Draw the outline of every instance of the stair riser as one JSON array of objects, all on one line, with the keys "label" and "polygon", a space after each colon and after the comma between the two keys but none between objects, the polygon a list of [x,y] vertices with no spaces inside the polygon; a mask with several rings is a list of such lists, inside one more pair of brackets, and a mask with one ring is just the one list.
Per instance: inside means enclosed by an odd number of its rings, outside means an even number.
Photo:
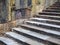
[{"label": "stair riser", "polygon": [[[60,4],[60,2],[56,2],[55,4],[58,4],[56,5]],[[54,5],[54,4],[53,3],[53,5]]]},{"label": "stair riser", "polygon": [[4,43],[5,42],[0,41],[0,45],[8,45]]},{"label": "stair riser", "polygon": [[58,14],[52,13],[54,14],[50,13],[39,13],[39,15],[60,15],[60,14]]},{"label": "stair riser", "polygon": [[55,24],[56,25],[60,25],[60,23],[56,22],[52,22],[46,21],[46,23]]},{"label": "stair riser", "polygon": [[57,38],[59,38],[60,40],[60,36],[55,34],[45,32],[42,30],[40,30],[32,28],[21,26],[22,28],[27,29],[31,31],[32,31],[42,34],[50,36]]},{"label": "stair riser", "polygon": [[46,8],[46,10],[60,10],[60,9],[59,9],[55,8],[57,9],[53,8]]},{"label": "stair riser", "polygon": [[49,9],[45,9],[42,11],[60,11],[60,10],[56,9],[51,9],[47,8]]},{"label": "stair riser", "polygon": [[60,25],[60,22],[56,22],[48,21],[36,20],[32,19],[31,21],[41,22],[46,23],[58,25]]},{"label": "stair riser", "polygon": [[60,8],[45,8],[47,9],[51,9],[60,10]]},{"label": "stair riser", "polygon": [[7,37],[12,39],[18,42],[19,43],[23,44],[24,45],[31,45],[27,43],[20,40],[16,39],[11,36],[6,34]]},{"label": "stair riser", "polygon": [[47,7],[50,8],[60,8],[59,6],[49,6],[51,7]]},{"label": "stair riser", "polygon": [[55,4],[51,6],[49,7],[60,7],[60,4]]},{"label": "stair riser", "polygon": [[44,28],[50,29],[58,31],[60,31],[60,28],[53,27],[49,26],[43,25],[40,24],[40,25],[29,23],[27,22],[28,25],[32,25]]},{"label": "stair riser", "polygon": [[54,5],[49,7],[55,7],[59,8],[60,6],[56,5],[57,6]]},{"label": "stair riser", "polygon": [[59,13],[60,11],[56,11],[50,10],[43,10],[43,12],[55,12]]}]

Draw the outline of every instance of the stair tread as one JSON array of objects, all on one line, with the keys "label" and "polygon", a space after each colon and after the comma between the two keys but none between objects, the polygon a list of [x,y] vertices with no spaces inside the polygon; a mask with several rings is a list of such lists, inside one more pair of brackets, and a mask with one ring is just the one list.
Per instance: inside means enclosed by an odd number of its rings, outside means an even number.
[{"label": "stair tread", "polygon": [[[54,38],[50,36],[47,36],[47,35],[43,35],[44,34],[36,33],[37,32],[29,31],[29,30],[26,30],[21,28],[15,28],[16,31],[19,31],[28,34],[28,35],[31,35],[40,39],[46,40],[54,43],[60,44],[59,42],[60,42],[60,40],[56,38]],[[52,38],[55,39],[55,40],[49,40],[52,39]],[[56,40],[56,41],[55,41]]]},{"label": "stair tread", "polygon": [[60,23],[60,21],[56,20],[49,19],[41,18],[29,18],[32,19],[38,20],[47,21],[58,22]]},{"label": "stair tread", "polygon": [[38,42],[26,37],[21,35],[14,32],[8,32],[5,34],[12,36],[12,37],[22,41],[32,45],[41,45],[39,44],[43,45],[45,44]]},{"label": "stair tread", "polygon": [[6,37],[0,37],[0,41],[1,41],[7,44],[8,45],[21,45],[19,44],[13,40]]},{"label": "stair tread", "polygon": [[42,31],[49,33],[55,34],[60,36],[60,32],[58,31],[47,29],[39,27],[33,26],[22,24],[22,26],[28,27],[34,29]]},{"label": "stair tread", "polygon": [[39,24],[49,26],[53,27],[60,28],[60,26],[58,25],[51,24],[45,23],[38,22],[32,21],[26,21],[26,22],[39,25],[41,25]]}]

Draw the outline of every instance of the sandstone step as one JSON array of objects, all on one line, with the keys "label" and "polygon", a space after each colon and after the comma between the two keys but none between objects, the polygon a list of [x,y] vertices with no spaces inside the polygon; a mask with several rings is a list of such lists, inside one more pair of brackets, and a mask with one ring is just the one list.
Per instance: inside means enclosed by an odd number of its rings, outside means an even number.
[{"label": "sandstone step", "polygon": [[22,41],[28,44],[29,45],[44,45],[44,44],[36,41],[32,39],[26,37],[22,35],[18,34],[14,32],[7,32],[6,34],[20,41]]},{"label": "sandstone step", "polygon": [[33,21],[26,21],[26,23],[30,23],[40,25],[40,24],[43,25],[49,26],[57,28],[60,28],[60,26],[59,25],[55,25],[46,23],[37,22]]},{"label": "sandstone step", "polygon": [[60,5],[53,5],[49,7],[55,7],[59,8],[60,6]]},{"label": "sandstone step", "polygon": [[60,10],[52,9],[43,9],[46,10],[51,10],[56,11],[60,11]]},{"label": "sandstone step", "polygon": [[56,7],[60,7],[60,4],[54,4],[50,6],[54,7],[55,6]]},{"label": "sandstone step", "polygon": [[54,8],[55,9],[48,8],[44,9],[47,10],[58,10],[60,9],[56,9]]},{"label": "sandstone step", "polygon": [[48,7],[50,8],[45,8],[47,9],[51,9],[60,10],[60,8]]},{"label": "sandstone step", "polygon": [[53,24],[60,25],[60,21],[56,20],[49,19],[41,18],[30,18],[30,20],[40,22],[48,23]]},{"label": "sandstone step", "polygon": [[22,45],[20,44],[19,44],[15,41],[6,37],[0,37],[0,41],[4,42],[6,45]]},{"label": "sandstone step", "polygon": [[47,8],[56,8],[60,9],[60,7],[58,6],[51,6]]},{"label": "sandstone step", "polygon": [[60,10],[53,10],[45,9],[47,10],[43,10],[43,12],[55,12],[59,13],[60,11]]},{"label": "sandstone step", "polygon": [[52,12],[41,12],[38,14],[42,15],[40,14],[47,15],[60,15],[60,13]]},{"label": "sandstone step", "polygon": [[56,2],[52,5],[60,5],[60,2]]},{"label": "sandstone step", "polygon": [[50,19],[54,20],[58,20],[59,21],[60,20],[60,16],[58,17],[59,16],[55,16],[51,15],[53,16],[49,15],[35,15],[35,17],[42,18]]},{"label": "sandstone step", "polygon": [[60,18],[60,14],[59,16],[55,15],[39,15],[41,16],[52,17],[56,18]]},{"label": "sandstone step", "polygon": [[[23,35],[25,34],[25,35],[28,35],[34,38],[40,39],[39,40],[45,40],[45,41],[48,41],[56,44],[60,44],[60,40],[56,38],[53,38],[53,39],[55,39],[55,40],[49,40],[52,39],[52,37],[46,35],[40,34],[32,31],[29,31],[30,30],[18,29],[18,32],[23,33]],[[15,28],[16,31],[17,31]],[[55,41],[56,40],[56,41]]]},{"label": "sandstone step", "polygon": [[[52,30],[44,28],[34,26],[28,25],[23,24],[25,25],[23,25],[22,23],[21,27],[25,29],[27,29],[33,31],[44,34],[49,35],[55,37],[60,38],[60,33],[57,29],[57,32],[56,30]],[[14,29],[14,28],[13,27],[13,29]]]},{"label": "sandstone step", "polygon": [[43,20],[44,21],[49,20],[49,19],[37,18],[30,18],[30,20]]},{"label": "sandstone step", "polygon": [[55,11],[60,11],[60,10],[50,9],[44,9],[44,10]]},{"label": "sandstone step", "polygon": [[60,32],[60,26],[58,25],[51,24],[38,22],[32,21],[26,21],[26,24],[32,25],[40,27],[46,28],[54,30],[59,30]]},{"label": "sandstone step", "polygon": [[[39,21],[40,20],[45,21],[49,21],[56,22],[60,23],[60,21],[58,20],[47,19],[43,18],[39,18],[35,17],[36,18],[30,18],[30,20],[38,20]],[[43,16],[44,16],[44,15],[43,14]]]},{"label": "sandstone step", "polygon": [[60,2],[58,3],[56,3],[51,6],[56,5],[60,6]]}]

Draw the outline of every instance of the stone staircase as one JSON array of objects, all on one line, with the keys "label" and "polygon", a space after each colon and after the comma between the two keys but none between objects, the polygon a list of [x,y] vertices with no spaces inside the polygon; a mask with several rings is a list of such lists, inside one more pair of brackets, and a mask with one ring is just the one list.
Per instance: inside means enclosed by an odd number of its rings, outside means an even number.
[{"label": "stone staircase", "polygon": [[[0,37],[0,41],[2,44],[0,45],[60,45],[60,10],[58,10],[58,7],[60,9],[59,6],[60,8],[60,2],[59,2],[57,3],[56,3],[49,7],[44,10],[42,11],[44,12],[40,12],[37,16],[36,14],[35,17],[31,18],[23,23],[24,24],[20,24],[19,23],[20,27],[12,28],[12,32],[7,32],[5,33],[5,37]],[[53,7],[53,8],[52,9],[52,7]]]}]

